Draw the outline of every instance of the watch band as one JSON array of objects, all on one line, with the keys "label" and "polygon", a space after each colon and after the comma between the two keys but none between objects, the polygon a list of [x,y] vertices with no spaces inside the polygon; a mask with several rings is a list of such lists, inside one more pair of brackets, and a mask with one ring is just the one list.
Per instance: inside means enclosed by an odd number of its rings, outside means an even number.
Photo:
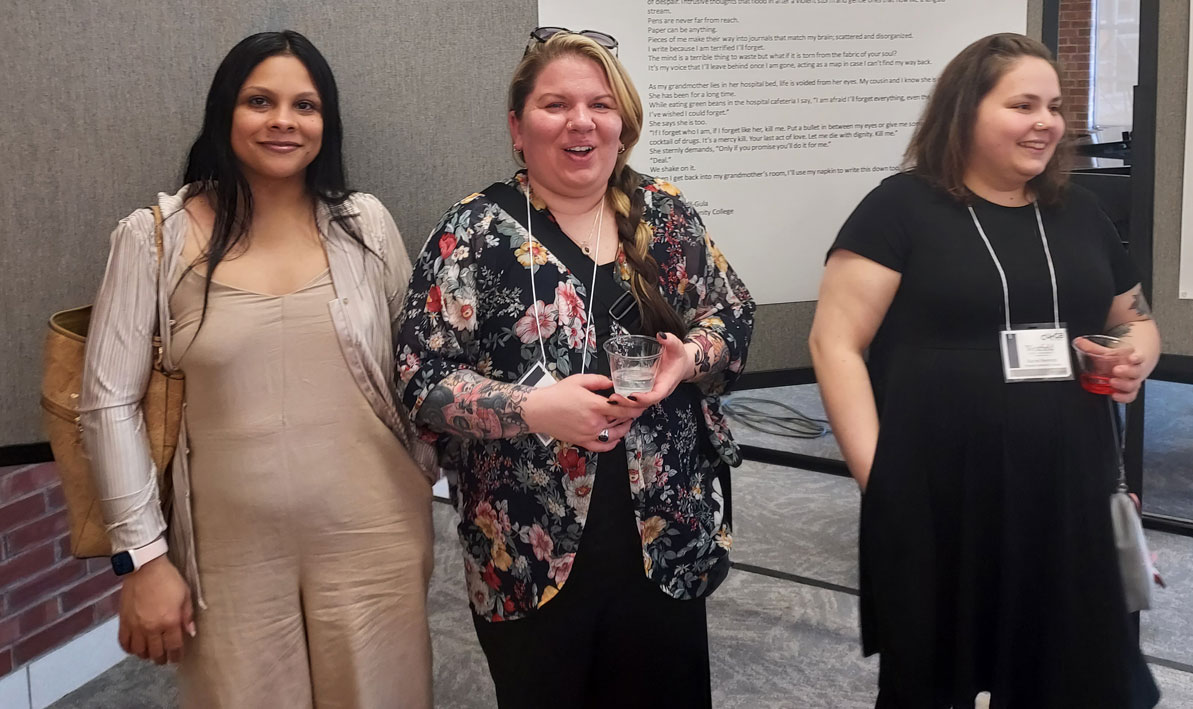
[{"label": "watch band", "polygon": [[147,545],[115,554],[111,558],[112,567],[116,575],[123,575],[134,572],[150,561],[168,553],[168,545],[163,535]]}]

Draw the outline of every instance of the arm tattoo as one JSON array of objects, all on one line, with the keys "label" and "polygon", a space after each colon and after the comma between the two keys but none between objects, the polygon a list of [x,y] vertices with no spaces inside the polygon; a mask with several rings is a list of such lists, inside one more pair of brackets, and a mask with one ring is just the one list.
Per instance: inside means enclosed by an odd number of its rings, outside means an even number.
[{"label": "arm tattoo", "polygon": [[1113,337],[1120,338],[1124,337],[1130,334],[1134,322],[1129,322],[1121,324],[1110,329],[1106,334],[1107,334]]},{"label": "arm tattoo", "polygon": [[427,395],[416,416],[416,421],[433,429],[472,439],[491,439],[508,438],[527,433],[529,429],[523,417],[523,404],[533,388],[522,384],[497,382],[470,370],[461,370],[442,379]]},{"label": "arm tattoo", "polygon": [[723,339],[705,331],[693,331],[688,334],[685,341],[697,344],[698,348],[695,354],[695,379],[700,379],[710,374],[723,370],[729,364],[729,350]]},{"label": "arm tattoo", "polygon": [[1144,319],[1152,319],[1151,311],[1146,299],[1141,289],[1139,292],[1135,293],[1131,307],[1134,311]]}]

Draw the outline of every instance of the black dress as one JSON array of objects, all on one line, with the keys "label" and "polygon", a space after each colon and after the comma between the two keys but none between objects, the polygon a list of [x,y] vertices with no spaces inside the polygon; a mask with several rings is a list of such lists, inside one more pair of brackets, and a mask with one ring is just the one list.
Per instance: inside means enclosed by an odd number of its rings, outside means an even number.
[{"label": "black dress", "polygon": [[[1113,709],[1154,706],[1159,694],[1143,660],[1127,613],[1112,539],[1109,499],[1117,479],[1105,398],[1084,392],[1077,381],[1004,383],[997,333],[1005,327],[999,274],[965,207],[920,178],[902,173],[886,180],[863,200],[842,228],[833,248],[852,251],[901,273],[901,283],[870,350],[869,365],[881,423],[876,456],[861,510],[862,635],[865,654],[881,653],[879,707],[972,707],[976,692],[991,691],[993,707]],[[1040,210],[1055,266],[1061,317],[1071,337],[1102,332],[1113,297],[1140,282],[1111,225],[1087,191],[1071,186],[1063,206]],[[1009,209],[978,199],[973,206],[1007,275],[1012,324],[1052,322],[1053,318],[1049,273],[1032,206]]]}]

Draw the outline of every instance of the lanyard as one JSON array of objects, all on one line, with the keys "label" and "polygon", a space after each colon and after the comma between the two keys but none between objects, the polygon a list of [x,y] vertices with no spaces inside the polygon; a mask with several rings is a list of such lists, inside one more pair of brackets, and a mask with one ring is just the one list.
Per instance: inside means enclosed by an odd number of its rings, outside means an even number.
[{"label": "lanyard", "polygon": [[[535,315],[535,325],[543,363],[545,367],[547,359],[541,331],[539,301],[537,295],[534,274],[536,262],[535,257],[535,242],[532,230],[531,207],[528,182],[525,192],[527,215],[526,225],[529,245],[531,286]],[[584,333],[582,364],[580,374],[584,374],[589,358],[588,340],[593,331],[592,314],[593,304],[595,300],[595,288],[598,266],[594,257],[591,285],[589,291],[589,300]],[[597,226],[597,237],[593,255],[598,257],[599,253],[604,206],[602,203],[599,208]]]},{"label": "lanyard", "polygon": [[[968,206],[968,209],[976,228],[986,247],[999,273],[1003,294],[1005,319],[1007,332],[1012,329],[1010,315],[1009,294],[1006,276],[1002,266],[987,236],[984,231],[972,206]],[[1058,330],[1061,326],[1059,317],[1058,294],[1057,284],[1054,266],[1040,211],[1037,203],[1033,202],[1033,206],[1043,249],[1046,257],[1050,276],[1054,317],[1054,325]]]}]

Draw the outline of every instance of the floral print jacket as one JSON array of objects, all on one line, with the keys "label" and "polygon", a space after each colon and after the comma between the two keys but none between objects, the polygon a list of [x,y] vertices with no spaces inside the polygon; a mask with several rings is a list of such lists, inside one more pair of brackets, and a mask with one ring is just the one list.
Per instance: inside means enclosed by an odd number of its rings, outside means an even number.
[{"label": "floral print jacket", "polygon": [[[728,352],[728,366],[698,379],[703,421],[692,421],[691,408],[657,404],[637,419],[625,439],[633,504],[642,540],[645,573],[666,593],[682,600],[710,593],[708,573],[729,552],[731,531],[720,520],[720,503],[713,495],[713,482],[723,465],[737,466],[741,459],[720,409],[720,396],[744,369],[755,306],[748,291],[710,239],[698,214],[670,184],[643,176],[644,219],[653,229],[651,252],[660,267],[660,290],[694,331],[722,340]],[[441,380],[464,367],[496,381],[515,382],[541,357],[537,332],[543,335],[548,368],[561,378],[580,371],[583,347],[595,357],[595,344],[586,325],[587,277],[572,273],[536,239],[532,255],[526,232],[516,219],[482,194],[474,194],[452,207],[441,220],[417,259],[397,335],[398,390],[415,419],[425,398]],[[438,447],[442,465],[454,479],[468,590],[474,613],[492,621],[521,618],[550,600],[566,582],[583,531],[597,467],[597,454],[557,440],[545,447],[533,434],[495,440],[471,440],[419,426],[421,436]],[[629,290],[624,253],[619,252],[618,286]],[[540,316],[536,329],[530,283],[532,262]],[[507,183],[525,191],[525,173],[519,173]],[[612,335],[626,332],[614,321]]]}]

